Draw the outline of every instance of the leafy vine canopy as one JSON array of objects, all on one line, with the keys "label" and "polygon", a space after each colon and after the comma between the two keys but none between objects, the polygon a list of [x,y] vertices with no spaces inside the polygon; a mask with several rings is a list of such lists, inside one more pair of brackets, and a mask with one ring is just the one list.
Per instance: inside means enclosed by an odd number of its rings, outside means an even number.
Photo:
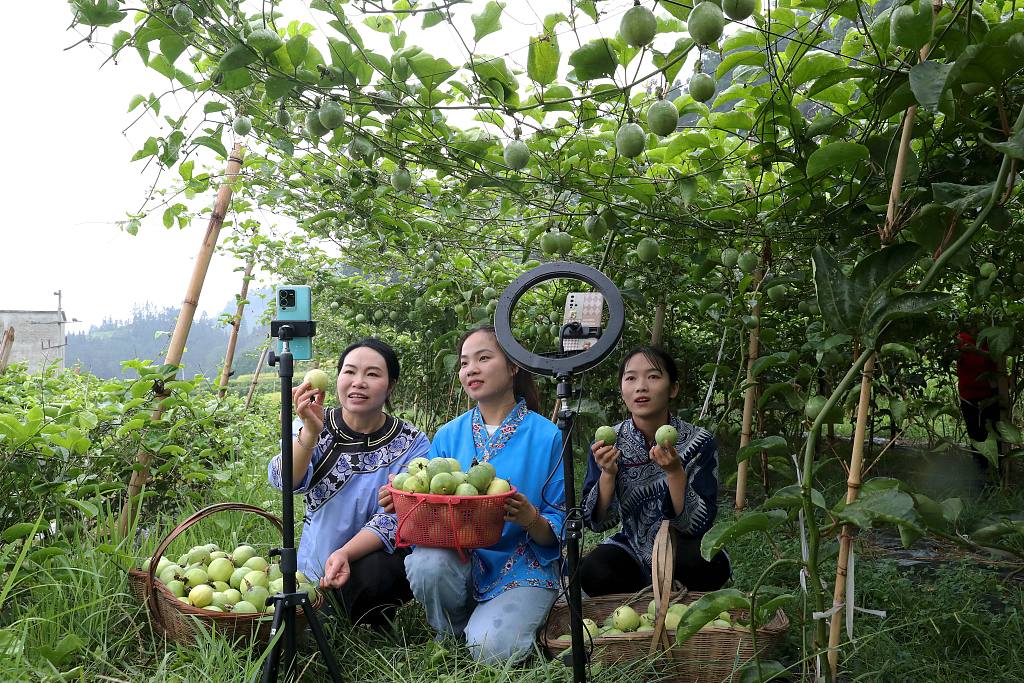
[{"label": "leafy vine canopy", "polygon": [[[240,251],[261,250],[261,259],[276,272],[355,287],[351,279],[319,266],[337,256],[364,275],[378,273],[377,288],[398,287],[395,272],[414,276],[416,301],[449,287],[463,315],[488,314],[478,289],[506,282],[545,254],[598,265],[623,282],[634,266],[658,260],[661,276],[700,279],[727,248],[776,240],[776,257],[807,265],[815,243],[851,252],[854,259],[878,248],[905,116],[916,122],[903,173],[904,196],[891,233],[934,251],[960,215],[974,212],[988,200],[985,190],[1003,154],[1024,158],[1024,139],[1009,128],[1021,104],[1021,68],[1024,63],[1024,9],[997,0],[905,3],[811,0],[690,2],[435,0],[431,2],[162,0],[133,5],[115,0],[70,0],[76,28],[88,41],[109,43],[113,60],[140,59],[167,82],[163,93],[136,96],[130,107],[161,117],[164,134],[148,138],[133,160],[175,171],[146,211],[162,211],[166,226],[190,220],[187,200],[208,191],[233,143],[247,148],[235,206],[239,213],[255,208],[294,220],[300,232],[284,240],[253,219],[236,225],[235,244]],[[700,298],[701,287],[678,294]]]}]

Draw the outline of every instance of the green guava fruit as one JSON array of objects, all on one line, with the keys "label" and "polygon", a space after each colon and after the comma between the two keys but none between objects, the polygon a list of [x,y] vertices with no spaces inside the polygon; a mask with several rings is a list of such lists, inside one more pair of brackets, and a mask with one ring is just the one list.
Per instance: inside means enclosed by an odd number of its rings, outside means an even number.
[{"label": "green guava fruit", "polygon": [[615,444],[617,437],[616,431],[610,426],[605,425],[598,428],[595,433],[595,441],[601,441],[605,446]]},{"label": "green guava fruit", "polygon": [[189,591],[188,595],[189,603],[196,607],[203,608],[212,603],[214,591],[210,585],[202,584],[194,587]]},{"label": "green guava fruit", "polygon": [[705,0],[694,7],[687,19],[687,28],[691,37],[698,45],[707,46],[717,41],[723,34],[725,19],[721,8],[713,2]]},{"label": "green guava fruit", "polygon": [[330,379],[326,372],[318,368],[314,368],[306,372],[303,378],[303,383],[309,383],[314,390],[326,392],[330,388],[331,384]]},{"label": "green guava fruit", "polygon": [[666,424],[658,428],[655,435],[655,442],[663,447],[675,447],[679,437],[677,429],[670,424]]},{"label": "green guava fruit", "polygon": [[615,136],[615,144],[618,155],[630,158],[634,158],[642,154],[645,148],[646,137],[641,125],[631,122],[621,125]]},{"label": "green guava fruit", "polygon": [[511,488],[510,483],[505,479],[494,477],[486,489],[486,495],[497,495],[510,492]]},{"label": "green guava fruit", "polygon": [[658,100],[649,107],[647,111],[647,121],[650,131],[662,137],[669,135],[675,131],[678,124],[678,111],[673,103],[667,100]]},{"label": "green guava fruit", "polygon": [[479,490],[467,481],[462,483],[458,484],[454,492],[454,495],[459,496],[479,496]]},{"label": "green guava fruit", "polygon": [[516,139],[509,142],[505,147],[503,153],[503,157],[505,165],[514,170],[520,170],[524,168],[528,165],[530,158],[530,150],[524,141]]},{"label": "green guava fruit", "polygon": [[657,32],[657,19],[651,10],[638,4],[630,8],[623,14],[620,24],[619,33],[628,45],[639,48],[651,44]]},{"label": "green guava fruit", "polygon": [[647,263],[651,263],[657,260],[659,255],[659,245],[656,239],[649,237],[644,237],[639,242],[637,246],[637,254],[640,261]]}]

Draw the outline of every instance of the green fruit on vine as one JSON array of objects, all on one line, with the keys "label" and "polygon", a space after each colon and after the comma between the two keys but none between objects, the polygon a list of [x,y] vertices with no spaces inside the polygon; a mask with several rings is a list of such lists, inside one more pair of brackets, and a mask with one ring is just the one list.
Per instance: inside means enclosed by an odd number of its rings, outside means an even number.
[{"label": "green fruit on vine", "polygon": [[428,258],[424,263],[424,269],[430,271],[428,270],[433,270],[436,266],[436,260],[433,258]]},{"label": "green fruit on vine", "polygon": [[378,310],[374,312],[373,317],[374,321],[379,322],[383,320],[384,316],[384,312],[380,310]]},{"label": "green fruit on vine", "polygon": [[927,12],[919,12],[913,5],[917,4],[915,0],[909,4],[903,5],[893,10],[890,19],[890,42],[896,46],[918,50],[930,41],[932,36],[932,13],[929,8]]},{"label": "green fruit on vine", "polygon": [[587,217],[584,221],[583,225],[585,233],[591,241],[599,241],[604,237],[608,230],[607,221],[599,214],[594,214]]},{"label": "green fruit on vine", "polygon": [[630,158],[634,158],[642,154],[645,148],[646,140],[645,134],[641,126],[635,123],[630,122],[622,125],[618,130],[615,136],[615,144],[618,155]]},{"label": "green fruit on vine", "polygon": [[770,287],[767,291],[768,296],[771,301],[777,303],[781,303],[785,298],[788,290],[784,283]]},{"label": "green fruit on vine", "polygon": [[243,614],[257,613],[257,610],[255,606],[247,601],[242,600],[235,604],[232,609],[232,613]]},{"label": "green fruit on vine", "polygon": [[551,255],[557,252],[559,247],[559,241],[558,232],[548,232],[544,233],[541,237],[540,246],[543,253],[547,255]]},{"label": "green fruit on vine", "polygon": [[659,253],[659,244],[656,239],[649,237],[642,238],[637,246],[637,254],[640,261],[647,263],[651,263],[657,260]]},{"label": "green fruit on vine", "polygon": [[194,14],[191,8],[187,5],[183,3],[179,3],[172,8],[172,17],[174,21],[178,26],[185,27],[189,26],[193,20]]},{"label": "green fruit on vine", "polygon": [[998,267],[994,263],[990,262],[984,262],[979,268],[979,273],[981,277],[987,279],[995,277],[998,271]]},{"label": "green fruit on vine", "polygon": [[288,110],[282,107],[278,109],[275,115],[275,120],[278,126],[286,129],[290,127],[292,121]]},{"label": "green fruit on vine", "polygon": [[330,132],[320,121],[319,116],[319,110],[315,109],[307,113],[305,120],[305,129],[308,134],[316,138],[320,138]]},{"label": "green fruit on vine", "polygon": [[723,0],[722,4],[722,8],[726,16],[735,21],[742,21],[750,17],[756,9],[757,0]]},{"label": "green fruit on vine", "polygon": [[189,591],[188,596],[189,601],[194,607],[204,608],[212,603],[214,591],[210,586],[203,584],[196,586]]},{"label": "green fruit on vine", "polygon": [[397,311],[391,311],[388,316],[390,321],[393,322],[397,322],[399,319],[399,315]]},{"label": "green fruit on vine", "polygon": [[725,19],[721,8],[713,2],[705,0],[694,7],[687,20],[687,28],[692,39],[699,45],[706,46],[716,42],[722,35],[725,23]]},{"label": "green fruit on vine", "polygon": [[488,286],[483,289],[482,296],[485,299],[495,299],[498,295],[497,291],[494,287]]},{"label": "green fruit on vine", "polygon": [[410,173],[407,168],[399,167],[394,170],[391,175],[391,184],[394,189],[400,192],[408,191],[412,185],[412,178]]},{"label": "green fruit on vine", "polygon": [[333,100],[327,100],[321,106],[318,112],[318,118],[323,128],[330,130],[334,130],[340,127],[344,123],[345,113],[341,104]]},{"label": "green fruit on vine", "polygon": [[349,145],[349,154],[355,159],[367,160],[371,157],[375,149],[374,145],[369,139],[362,135],[356,134],[353,137]]},{"label": "green fruit on vine", "polygon": [[[805,405],[804,413],[806,418],[812,422],[816,420],[824,407],[827,401],[826,397],[819,395],[815,395],[810,397]],[[823,421],[826,423],[836,423],[842,420],[842,408],[837,403]]]},{"label": "green fruit on vine", "polygon": [[246,38],[246,44],[260,54],[264,56],[274,52],[283,46],[283,40],[277,32],[269,28],[258,28],[250,33]]},{"label": "green fruit on vine", "polygon": [[240,136],[248,135],[252,129],[252,123],[250,118],[239,114],[234,120],[232,124],[232,128],[235,133]]},{"label": "green fruit on vine", "polygon": [[737,261],[737,265],[743,274],[750,274],[756,267],[759,260],[756,254],[748,251],[739,255]]},{"label": "green fruit on vine", "polygon": [[[303,378],[303,383],[309,383],[314,390],[326,392],[330,388],[331,384],[330,379],[326,372],[318,368],[313,368],[306,372]],[[245,558],[248,562],[252,556]]]},{"label": "green fruit on vine", "polygon": [[647,114],[647,118],[648,128],[654,133],[663,137],[669,135],[675,131],[678,124],[678,111],[673,103],[667,100],[659,100],[651,105],[648,109]]},{"label": "green fruit on vine", "polygon": [[739,252],[735,249],[731,248],[727,248],[722,250],[720,257],[723,266],[727,268],[732,268],[736,266],[739,256]]},{"label": "green fruit on vine", "polygon": [[234,566],[229,559],[222,557],[211,560],[207,571],[209,581],[228,581],[234,570]]},{"label": "green fruit on vine", "polygon": [[615,444],[617,440],[617,432],[610,426],[605,425],[598,428],[595,432],[595,442],[600,441],[606,446]]},{"label": "green fruit on vine", "polygon": [[660,426],[656,432],[655,437],[655,442],[663,447],[674,447],[678,440],[678,430],[670,424]]},{"label": "green fruit on vine", "polygon": [[650,44],[656,35],[657,27],[657,20],[652,11],[638,4],[630,8],[623,14],[619,29],[619,33],[628,45],[639,48]]},{"label": "green fruit on vine", "polygon": [[750,330],[754,330],[758,328],[759,324],[759,316],[753,315],[748,316],[742,316],[742,321],[745,327]]},{"label": "green fruit on vine", "polygon": [[528,165],[530,157],[530,151],[526,143],[521,140],[516,139],[509,142],[505,147],[503,153],[503,157],[505,165],[514,170],[520,170],[524,168]]},{"label": "green fruit on vine", "polygon": [[566,232],[561,232],[557,234],[558,241],[557,250],[560,255],[565,256],[571,252],[573,244],[572,236]]},{"label": "green fruit on vine", "polygon": [[688,88],[689,95],[696,101],[707,102],[714,96],[717,85],[713,77],[705,73],[696,73],[691,77]]},{"label": "green fruit on vine", "polygon": [[365,315],[360,313],[355,316],[354,320],[356,324],[361,324],[365,323],[366,319]]}]

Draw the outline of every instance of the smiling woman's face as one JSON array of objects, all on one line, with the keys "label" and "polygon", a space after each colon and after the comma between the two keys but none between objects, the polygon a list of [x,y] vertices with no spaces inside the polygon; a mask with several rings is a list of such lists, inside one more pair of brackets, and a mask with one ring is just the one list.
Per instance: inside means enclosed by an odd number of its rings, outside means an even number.
[{"label": "smiling woman's face", "polygon": [[470,335],[464,342],[461,349],[459,379],[468,396],[475,402],[500,400],[512,394],[514,371],[510,366],[504,355],[499,349],[494,335],[486,331],[479,331]]},{"label": "smiling woman's face", "polygon": [[661,417],[667,414],[669,401],[678,393],[678,385],[671,382],[666,372],[657,366],[644,353],[636,353],[626,363],[620,383],[620,390],[624,403],[634,418],[642,418]]},{"label": "smiling woman's face", "polygon": [[358,347],[346,355],[337,380],[337,390],[341,405],[347,412],[365,414],[382,411],[388,396],[390,385],[386,362],[381,354],[369,347]]}]

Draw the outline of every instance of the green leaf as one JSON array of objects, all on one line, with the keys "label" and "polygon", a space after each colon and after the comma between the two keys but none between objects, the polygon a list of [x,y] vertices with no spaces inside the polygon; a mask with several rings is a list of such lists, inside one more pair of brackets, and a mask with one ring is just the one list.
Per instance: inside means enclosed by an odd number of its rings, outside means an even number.
[{"label": "green leaf", "polygon": [[288,40],[285,46],[289,59],[293,66],[297,67],[301,65],[305,59],[309,49],[309,40],[301,33],[294,36]]},{"label": "green leaf", "polygon": [[910,87],[918,103],[926,109],[934,113],[938,112],[939,102],[943,93],[947,88],[947,80],[953,65],[939,62],[932,60],[927,60],[916,65],[910,69],[909,76]]},{"label": "green leaf", "polygon": [[862,494],[856,501],[848,505],[841,503],[834,512],[841,519],[863,528],[869,528],[876,523],[899,525],[914,525],[918,519],[914,507],[914,502],[910,495],[895,488],[891,488],[875,493],[867,495]]},{"label": "green leaf", "polygon": [[227,158],[228,154],[227,150],[221,142],[219,138],[215,138],[211,136],[201,136],[191,139],[191,141],[194,145],[206,147],[216,152],[220,157]]},{"label": "green leaf", "polygon": [[585,81],[605,77],[610,77],[615,71],[618,66],[618,59],[608,39],[603,38],[590,41],[579,48],[568,57],[568,64],[574,68],[576,79],[580,81]]},{"label": "green leaf", "polygon": [[530,78],[540,84],[545,86],[553,82],[557,77],[557,73],[560,60],[560,53],[557,38],[554,34],[545,34],[531,39],[528,51],[527,64],[527,73]]},{"label": "green leaf", "polygon": [[506,4],[490,0],[480,14],[471,15],[471,19],[475,29],[474,34],[474,41],[478,42],[484,37],[500,29],[501,28],[500,17]]},{"label": "green leaf", "polygon": [[773,354],[761,357],[754,361],[751,367],[751,376],[754,378],[758,377],[763,371],[769,368],[789,361],[789,352],[778,352]]},{"label": "green leaf", "polygon": [[727,588],[707,593],[696,601],[687,609],[676,630],[676,643],[680,644],[685,642],[707,624],[716,618],[723,611],[734,609],[749,609],[750,603],[747,595],[734,588]]},{"label": "green leaf", "polygon": [[701,541],[701,556],[708,561],[731,540],[735,539],[756,531],[767,531],[776,527],[788,520],[788,514],[782,510],[772,510],[768,512],[748,512],[741,515],[737,520],[717,522],[703,537]]},{"label": "green leaf", "polygon": [[[780,489],[761,505],[766,509],[795,509],[802,506],[802,490],[799,484],[792,484]],[[823,495],[816,489],[812,489],[811,494],[812,504],[817,507],[822,509],[826,509],[827,505]]]},{"label": "green leaf", "polygon": [[741,462],[762,451],[764,451],[768,456],[779,455],[787,455],[790,451],[789,445],[784,437],[777,435],[772,435],[753,440],[745,446],[737,451],[736,456],[736,461]]},{"label": "green leaf", "polygon": [[1014,331],[1012,327],[1006,326],[993,326],[982,329],[978,336],[978,343],[986,342],[988,346],[988,350],[990,354],[997,357],[1005,355],[1013,345],[1014,335]]},{"label": "green leaf", "polygon": [[850,167],[861,161],[866,161],[870,155],[867,147],[859,143],[847,141],[839,141],[821,147],[811,154],[807,161],[806,174],[808,178],[839,168]]},{"label": "green leaf", "polygon": [[663,71],[665,77],[668,82],[672,82],[685,63],[685,57],[693,48],[695,44],[692,40],[688,38],[679,38],[669,53],[664,54],[656,50],[652,50],[652,60],[655,66]]},{"label": "green leaf", "polygon": [[247,45],[243,43],[239,43],[230,48],[221,58],[218,64],[218,70],[222,72],[227,72],[242,68],[257,61],[258,57],[257,53]]},{"label": "green leaf", "polygon": [[831,329],[838,333],[851,333],[852,322],[857,316],[858,304],[853,298],[854,293],[848,281],[844,276],[838,263],[832,255],[820,245],[816,245],[812,253],[812,263],[817,301],[823,317]]},{"label": "green leaf", "polygon": [[444,21],[446,16],[437,10],[431,10],[423,14],[422,28],[425,29],[430,28]]},{"label": "green leaf", "polygon": [[876,308],[869,314],[863,324],[862,333],[873,334],[889,321],[922,315],[927,312],[951,300],[953,296],[936,292],[907,292],[895,297],[883,296],[879,301]]},{"label": "green leaf", "polygon": [[994,143],[985,140],[986,144],[993,148],[1014,159],[1020,160],[1024,160],[1024,130],[1014,133],[1007,141]]},{"label": "green leaf", "polygon": [[7,543],[11,543],[19,539],[28,537],[34,532],[36,525],[31,523],[21,522],[12,525],[6,528],[0,535],[0,539]]},{"label": "green leaf", "polygon": [[413,72],[427,90],[433,90],[453,76],[457,69],[443,58],[435,58],[423,51],[407,59]]},{"label": "green leaf", "polygon": [[953,183],[932,183],[931,187],[935,201],[959,211],[980,207],[988,201],[991,196],[993,183],[973,186],[962,185]]},{"label": "green leaf", "polygon": [[75,14],[75,21],[86,25],[102,27],[110,26],[119,22],[127,16],[126,12],[120,10],[119,3],[110,4],[107,0],[72,0],[71,4]]}]

